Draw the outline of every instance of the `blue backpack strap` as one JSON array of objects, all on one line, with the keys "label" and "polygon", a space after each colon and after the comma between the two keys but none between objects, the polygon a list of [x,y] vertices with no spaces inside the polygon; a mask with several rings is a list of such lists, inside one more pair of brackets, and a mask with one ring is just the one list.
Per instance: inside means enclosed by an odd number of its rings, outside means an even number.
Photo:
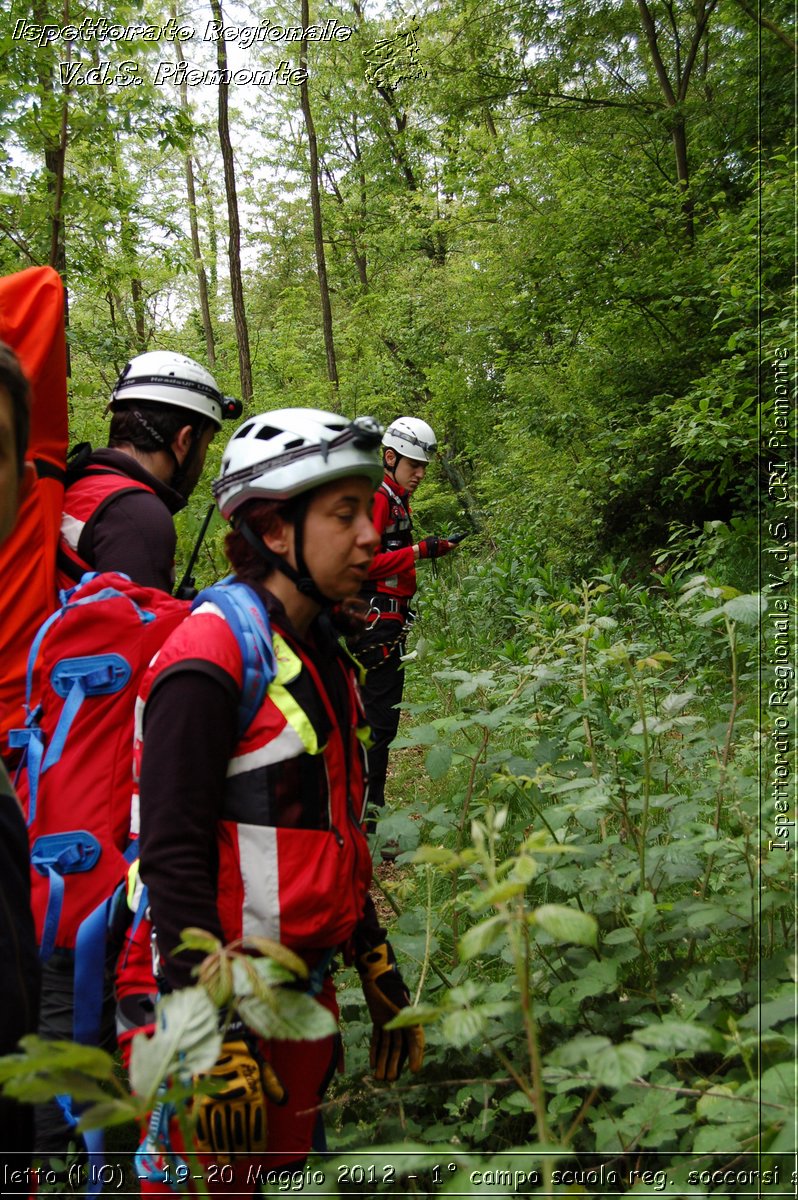
[{"label": "blue backpack strap", "polygon": [[23,749],[23,754],[15,776],[16,785],[23,769],[27,769],[29,785],[29,808],[27,826],[31,825],[36,815],[39,779],[44,752],[44,735],[38,724],[40,708],[28,717],[29,727],[9,731],[8,739],[10,747]]},{"label": "blue backpack strap", "polygon": [[[86,1045],[100,1045],[108,935],[121,908],[127,908],[127,880],[122,880],[111,897],[102,902],[80,925],[76,940],[74,958],[74,997],[81,999],[73,1008],[73,1041]],[[98,1169],[104,1162],[104,1129],[83,1131],[82,1136],[94,1170],[86,1191],[87,1196],[99,1194],[102,1190]],[[125,852],[125,858],[129,864],[137,857],[138,843],[134,840]],[[146,906],[146,894],[135,918],[140,921]],[[63,1097],[71,1106],[70,1097]]]},{"label": "blue backpack strap", "polygon": [[245,583],[229,579],[201,591],[192,605],[192,611],[205,602],[212,603],[220,609],[236,639],[241,652],[244,670],[242,692],[239,708],[239,736],[245,732],[262,703],[269,683],[276,677],[276,666],[268,614],[258,594]]},{"label": "blue backpack strap", "polygon": [[[74,995],[80,997],[80,1004],[74,1007],[73,1022],[73,1040],[83,1045],[99,1045],[101,1031],[108,935],[112,927],[121,931],[124,927],[117,918],[122,910],[129,914],[127,903],[127,879],[124,878],[109,897],[100,903],[81,923],[78,929],[74,954]],[[138,857],[138,840],[133,840],[123,856],[129,865]],[[140,903],[136,916],[138,925],[143,915],[143,908]]]},{"label": "blue backpack strap", "polygon": [[31,866],[40,874],[48,876],[50,885],[40,948],[40,961],[47,961],[52,954],[59,925],[65,889],[64,876],[91,870],[101,856],[101,846],[96,837],[86,830],[73,830],[65,832],[37,837],[31,849]]},{"label": "blue backpack strap", "polygon": [[24,755],[20,768],[27,767],[29,782],[29,803],[28,826],[32,823],[36,813],[39,776],[41,772],[44,753],[43,734],[38,724],[41,713],[40,705],[32,710],[31,703],[35,666],[43,639],[51,627],[61,616],[63,610],[59,609],[50,616],[39,628],[29,651],[26,672],[26,694],[25,705],[26,715],[25,728],[9,731],[9,745],[15,748],[23,748]]}]

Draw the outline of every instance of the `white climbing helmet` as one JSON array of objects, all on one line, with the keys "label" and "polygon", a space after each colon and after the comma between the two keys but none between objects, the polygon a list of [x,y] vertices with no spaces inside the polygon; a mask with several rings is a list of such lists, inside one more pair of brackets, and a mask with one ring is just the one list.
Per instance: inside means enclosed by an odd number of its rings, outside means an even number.
[{"label": "white climbing helmet", "polygon": [[211,373],[191,358],[171,351],[154,351],[141,354],[130,360],[121,373],[112,393],[109,408],[115,410],[136,401],[144,401],[189,410],[208,418],[221,428],[222,419],[230,419],[240,416],[242,410],[240,402],[222,395]]},{"label": "white climbing helmet", "polygon": [[353,421],[340,415],[314,409],[288,408],[264,413],[249,419],[234,433],[223,454],[220,475],[211,487],[222,516],[228,520],[242,504],[252,499],[287,499],[346,476],[366,476],[376,488],[383,475],[378,453],[383,428],[372,417],[360,417]]},{"label": "white climbing helmet", "polygon": [[437,438],[430,425],[418,418],[404,416],[393,421],[386,431],[382,439],[382,445],[395,451],[406,458],[417,461],[427,463],[437,450]]}]

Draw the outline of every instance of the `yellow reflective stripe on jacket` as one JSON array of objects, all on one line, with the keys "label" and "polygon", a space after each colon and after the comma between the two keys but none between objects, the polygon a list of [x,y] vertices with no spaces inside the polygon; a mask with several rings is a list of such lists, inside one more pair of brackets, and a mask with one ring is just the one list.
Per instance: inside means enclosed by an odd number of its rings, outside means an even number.
[{"label": "yellow reflective stripe on jacket", "polygon": [[268,687],[268,696],[300,739],[307,753],[315,755],[321,752],[315,729],[306,714],[287,689],[287,685],[297,678],[302,669],[302,662],[276,630],[273,634],[273,644],[277,666],[276,677]]},{"label": "yellow reflective stripe on jacket", "polygon": [[131,912],[137,912],[139,901],[144,887],[139,875],[140,860],[137,857],[130,866],[127,875],[127,880],[126,897],[127,905]]}]

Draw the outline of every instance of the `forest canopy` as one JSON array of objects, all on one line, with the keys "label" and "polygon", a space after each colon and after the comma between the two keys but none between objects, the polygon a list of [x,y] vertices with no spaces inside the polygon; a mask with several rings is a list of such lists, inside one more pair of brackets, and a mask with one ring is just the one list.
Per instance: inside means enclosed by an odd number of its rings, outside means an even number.
[{"label": "forest canopy", "polygon": [[1,40],[6,68],[0,99],[3,126],[0,271],[50,262],[68,286],[72,421],[75,438],[103,436],[99,415],[117,373],[133,353],[171,347],[208,362],[223,386],[256,408],[309,403],[383,418],[407,411],[432,422],[444,447],[439,481],[424,505],[434,520],[467,521],[497,538],[508,519],[523,525],[541,560],[577,571],[607,552],[640,557],[722,520],[745,546],[757,480],[754,449],[759,341],[786,337],[790,329],[794,35],[789,4],[775,4],[761,17],[742,0],[619,0],[603,5],[421,4],[413,15],[353,5],[165,8],[12,5]]}]

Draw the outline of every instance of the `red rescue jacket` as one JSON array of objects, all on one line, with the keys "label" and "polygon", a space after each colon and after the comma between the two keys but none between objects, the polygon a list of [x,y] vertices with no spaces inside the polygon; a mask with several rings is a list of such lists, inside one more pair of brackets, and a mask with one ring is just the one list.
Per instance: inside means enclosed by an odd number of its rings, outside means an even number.
[{"label": "red rescue jacket", "polygon": [[[273,638],[278,671],[257,714],[237,745],[229,762],[217,833],[218,863],[215,885],[219,919],[227,941],[252,934],[269,937],[300,952],[332,948],[348,941],[362,917],[371,876],[371,858],[362,825],[366,798],[364,739],[367,727],[352,671],[337,664],[344,677],[349,714],[342,727],[319,673],[306,650],[274,621]],[[202,604],[166,642],[146,675],[139,697],[135,758],[138,765],[142,749],[142,726],[147,700],[160,677],[180,669],[178,663],[204,664],[220,669],[242,685],[242,660],[236,641],[217,607]],[[142,846],[141,877],[148,883],[146,841]],[[151,882],[150,894],[157,925],[157,905]],[[186,912],[185,925],[192,924],[192,913]]]},{"label": "red rescue jacket", "polygon": [[381,597],[392,597],[397,600],[396,611],[390,611],[384,605],[383,618],[403,621],[410,601],[416,590],[416,574],[413,548],[413,526],[408,493],[387,474],[375,493],[372,520],[381,538],[380,548],[376,553],[369,571],[368,583],[361,591],[362,598],[368,602],[376,596],[378,605]]},{"label": "red rescue jacket", "polygon": [[154,494],[154,488],[123,473],[104,466],[87,468],[86,472],[67,489],[64,496],[60,535],[57,556],[57,585],[59,589],[67,589],[79,582],[84,573],[94,569],[91,549],[93,528],[98,518],[110,502],[124,493],[143,491]]}]

